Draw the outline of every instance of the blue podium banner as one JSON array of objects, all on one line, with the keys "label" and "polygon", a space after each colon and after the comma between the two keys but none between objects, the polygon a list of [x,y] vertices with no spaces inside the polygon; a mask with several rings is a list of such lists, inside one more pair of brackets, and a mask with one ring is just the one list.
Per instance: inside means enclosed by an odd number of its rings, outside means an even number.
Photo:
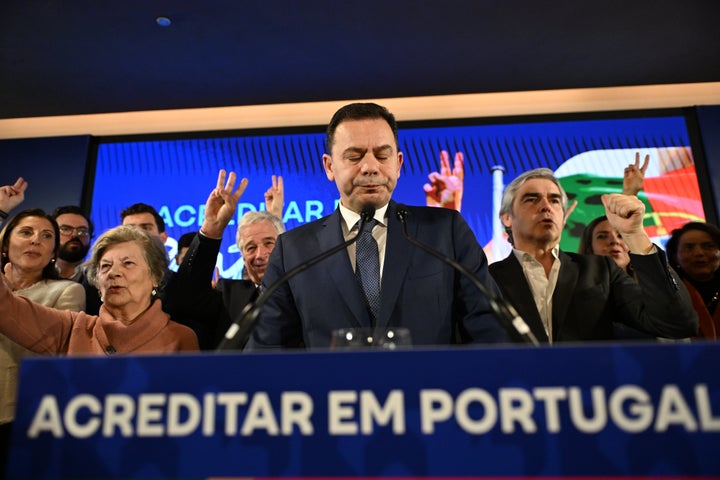
[{"label": "blue podium banner", "polygon": [[8,479],[72,478],[77,479],[124,478],[319,477],[656,477],[720,477],[720,345],[708,343],[524,348],[499,347],[378,351],[341,351],[73,358],[36,358],[23,360]]}]

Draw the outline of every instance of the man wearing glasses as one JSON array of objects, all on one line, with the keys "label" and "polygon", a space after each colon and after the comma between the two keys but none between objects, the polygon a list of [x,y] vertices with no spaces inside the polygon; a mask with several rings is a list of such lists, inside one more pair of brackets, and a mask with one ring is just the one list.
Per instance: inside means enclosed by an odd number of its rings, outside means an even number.
[{"label": "man wearing glasses", "polygon": [[92,233],[92,224],[79,207],[75,206],[63,206],[56,208],[52,215],[58,224],[60,233],[60,244],[56,265],[62,278],[80,281],[82,276],[82,270],[80,266],[84,260],[89,250]]},{"label": "man wearing glasses", "polygon": [[56,262],[56,266],[62,278],[75,281],[83,285],[86,295],[86,302],[85,311],[89,314],[98,315],[101,302],[97,288],[90,285],[86,278],[84,269],[82,265],[89,250],[93,232],[93,225],[82,209],[76,206],[63,206],[55,209],[52,216],[58,224],[60,233],[60,244]]}]

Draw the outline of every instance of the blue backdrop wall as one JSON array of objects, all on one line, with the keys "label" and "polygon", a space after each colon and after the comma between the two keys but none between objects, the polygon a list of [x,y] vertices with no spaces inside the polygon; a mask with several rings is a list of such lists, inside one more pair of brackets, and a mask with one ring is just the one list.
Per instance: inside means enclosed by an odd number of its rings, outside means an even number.
[{"label": "blue backdrop wall", "polygon": [[85,174],[88,159],[91,136],[80,136],[22,139],[4,140],[0,141],[0,163],[2,167],[0,177],[0,185],[12,184],[20,175],[30,183],[25,196],[25,201],[19,208],[41,208],[51,213],[54,208],[63,205],[81,205]]}]

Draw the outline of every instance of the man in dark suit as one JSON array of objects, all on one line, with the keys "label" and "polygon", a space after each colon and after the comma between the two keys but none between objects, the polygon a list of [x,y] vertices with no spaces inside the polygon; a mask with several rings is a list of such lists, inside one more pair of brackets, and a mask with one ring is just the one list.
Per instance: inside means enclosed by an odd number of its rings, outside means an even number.
[{"label": "man in dark suit", "polygon": [[244,266],[243,279],[239,280],[229,279],[220,279],[216,287],[222,298],[228,317],[219,325],[220,337],[216,339],[218,343],[229,327],[231,323],[240,320],[242,312],[247,304],[253,302],[257,299],[269,257],[275,245],[277,237],[286,230],[281,219],[272,213],[265,211],[251,211],[244,214],[238,223],[236,235],[236,243],[242,255]]},{"label": "man in dark suit", "polygon": [[[398,151],[397,127],[393,114],[377,104],[350,104],[336,112],[327,129],[327,153],[322,157],[327,178],[335,182],[340,194],[340,207],[331,215],[294,229],[278,237],[263,280],[265,286],[271,285],[289,270],[356,235],[360,214],[367,205],[375,210],[373,234],[379,257],[379,306],[374,308],[356,275],[356,243],[304,271],[276,289],[262,309],[259,321],[248,344],[249,349],[281,347],[329,347],[333,330],[356,327],[404,327],[409,329],[413,344],[449,344],[460,340],[466,342],[500,342],[509,340],[491,313],[488,303],[472,283],[443,262],[415,247],[403,236],[401,223],[396,215],[398,207],[391,199],[403,162],[403,153]],[[462,264],[476,275],[491,292],[497,293],[497,288],[487,270],[487,259],[469,227],[457,212],[443,208],[407,207],[407,221],[409,234]]]},{"label": "man in dark suit", "polygon": [[202,226],[191,242],[180,266],[167,285],[164,307],[174,320],[194,328],[202,350],[215,350],[232,323],[241,320],[244,307],[256,300],[268,260],[278,235],[285,230],[281,219],[284,203],[284,184],[281,176],[272,176],[272,185],[264,194],[267,211],[253,211],[245,213],[240,219],[236,233],[236,242],[242,255],[244,265],[243,280],[220,279],[214,289],[213,278],[223,232],[235,215],[237,203],[247,187],[248,179],[242,179],[233,193],[237,174],[220,170],[217,183],[206,201]]},{"label": "man in dark suit", "polygon": [[668,267],[664,252],[652,244],[643,227],[645,206],[636,196],[615,194],[602,196],[608,219],[627,244],[637,279],[632,278],[619,268],[611,257],[568,253],[558,250],[567,207],[567,195],[550,169],[542,168],[523,173],[507,186],[503,195],[500,216],[513,247],[513,252],[503,260],[490,265],[490,271],[507,301],[512,304],[540,341],[554,343],[613,339],[612,322],[620,322],[658,337],[681,338],[695,335],[698,323],[688,293],[673,270]]}]

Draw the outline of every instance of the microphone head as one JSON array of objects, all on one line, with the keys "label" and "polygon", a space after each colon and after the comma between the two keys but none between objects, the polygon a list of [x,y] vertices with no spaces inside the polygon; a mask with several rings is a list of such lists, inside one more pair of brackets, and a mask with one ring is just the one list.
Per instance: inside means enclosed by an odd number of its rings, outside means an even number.
[{"label": "microphone head", "polygon": [[376,210],[374,206],[370,204],[367,204],[362,207],[361,213],[360,211],[360,216],[363,223],[367,223],[368,222],[374,218],[375,210]]},{"label": "microphone head", "polygon": [[402,204],[397,204],[396,207],[396,215],[398,219],[403,223],[406,219],[409,213],[406,207]]}]

